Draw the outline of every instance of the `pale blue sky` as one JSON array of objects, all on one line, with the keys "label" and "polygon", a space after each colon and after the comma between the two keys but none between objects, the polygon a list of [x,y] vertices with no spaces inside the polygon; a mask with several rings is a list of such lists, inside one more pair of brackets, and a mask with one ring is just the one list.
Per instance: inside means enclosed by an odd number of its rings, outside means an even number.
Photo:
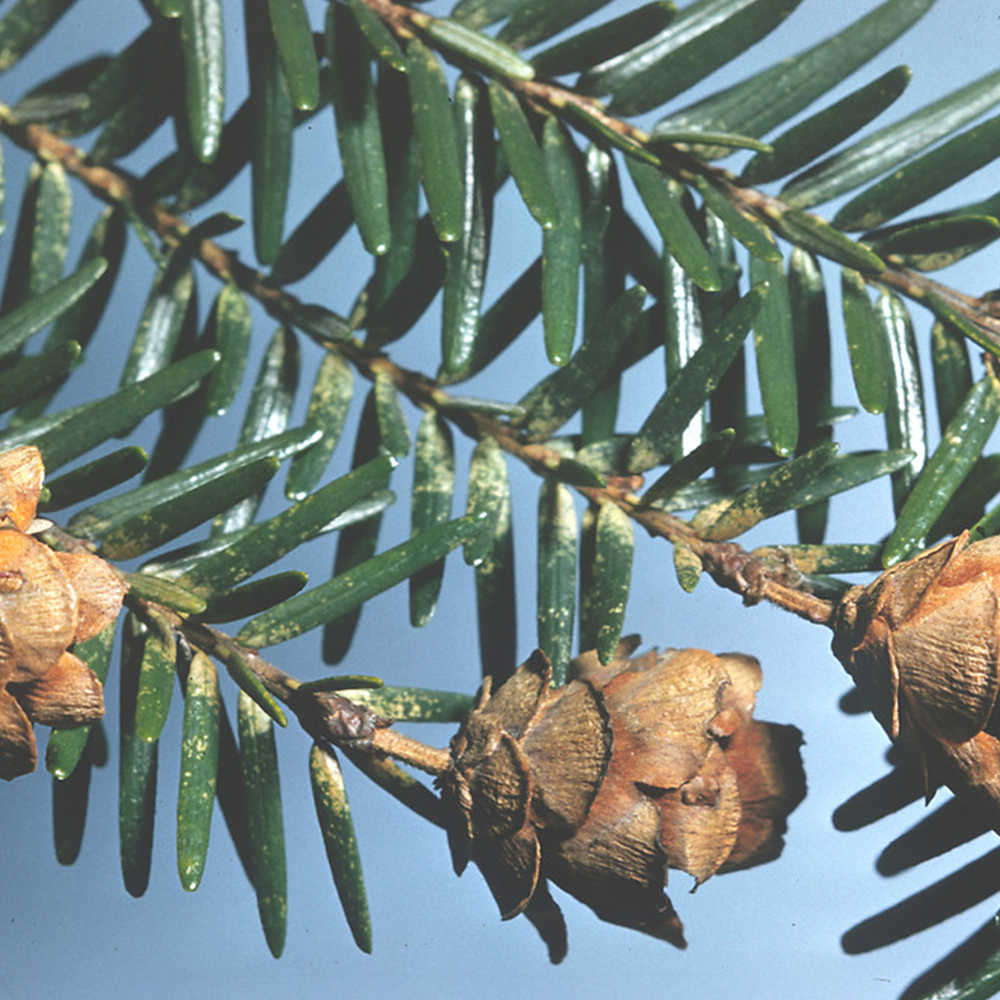
[{"label": "pale blue sky", "polygon": [[[750,652],[763,662],[765,681],[757,715],[801,727],[810,795],[792,816],[784,856],[773,865],[710,880],[692,897],[688,878],[675,872],[669,889],[690,941],[687,952],[598,921],[587,909],[559,893],[569,930],[569,957],[552,968],[532,927],[523,918],[501,924],[492,898],[475,869],[455,879],[443,835],[347,769],[348,788],[361,845],[374,927],[374,956],[364,956],[353,945],[331,883],[315,821],[306,767],[309,740],[296,730],[279,733],[289,860],[289,929],[284,958],[275,962],[264,944],[253,899],[218,814],[203,885],[194,895],[183,892],[175,875],[173,815],[180,721],[175,711],[163,739],[153,870],[148,894],[135,901],[122,888],[117,853],[117,752],[93,778],[89,819],[80,860],[70,869],[58,866],[51,845],[50,781],[44,773],[0,788],[4,846],[0,868],[0,998],[259,998],[371,994],[389,997],[594,997],[607,995],[728,997],[893,998],[926,966],[967,937],[995,911],[991,902],[907,941],[863,957],[844,956],[839,937],[852,925],[993,848],[992,835],[908,874],[886,881],[872,869],[880,848],[922,816],[919,803],[863,832],[834,831],[829,815],[838,804],[884,771],[885,738],[873,720],[839,714],[836,701],[848,686],[825,632],[767,607],[748,609],[706,581],[689,597],[677,588],[667,545],[637,537],[635,583],[626,626],[650,644]],[[382,623],[406,621],[404,587],[378,598],[365,609],[346,670],[382,675],[390,682],[474,691],[479,669],[469,570],[453,556],[437,616],[421,631]],[[913,67],[915,80],[889,116],[900,115],[994,69],[1000,38],[1000,5],[994,0],[940,0],[922,22],[852,80],[852,88],[903,62]],[[145,18],[138,2],[81,0],[39,52],[0,80],[0,100],[8,102],[69,56],[114,49],[135,35]],[[75,389],[91,396],[116,381],[151,275],[149,263],[134,246],[113,320],[103,325]],[[871,9],[866,0],[804,0],[789,21],[735,65],[745,73],[808,45]],[[338,177],[330,112],[323,112],[300,141],[290,227],[304,215]],[[524,657],[533,649],[535,477],[513,467],[520,609],[518,644]],[[295,291],[345,311],[366,273],[354,236]],[[888,485],[866,489],[857,504],[833,504],[830,539],[872,542],[885,531],[891,512]],[[541,331],[533,331],[468,389],[493,398],[516,399],[524,392],[525,372],[542,364]],[[511,277],[537,253],[538,234],[514,201],[498,218],[494,263],[508,257]],[[621,427],[634,427],[662,390],[660,368],[652,364],[629,380]],[[439,333],[433,309],[416,332],[398,345],[401,361],[432,371]],[[312,635],[273,650],[275,661],[304,677],[319,676],[318,638]],[[947,277],[960,288],[976,293],[996,284],[997,250],[993,247]],[[884,447],[882,419],[864,415],[842,430],[846,448]],[[942,206],[984,197],[1000,187],[995,164],[943,198]],[[320,581],[330,572],[331,542],[326,539],[288,562]],[[402,501],[385,517],[381,545],[388,548],[408,535],[409,511]],[[239,410],[199,444],[199,456],[232,446],[238,431]],[[841,336],[835,332],[835,403],[854,404]],[[8,206],[14,206],[27,160],[4,142]],[[752,541],[790,540],[788,521],[758,529]],[[244,177],[217,206],[246,212]],[[448,742],[448,727],[429,727],[416,733],[438,746]],[[343,473],[351,453],[346,441],[336,453],[330,475]],[[274,322],[258,316],[256,360]],[[698,89],[705,94],[734,79],[727,70]],[[928,318],[914,309],[920,343],[926,344]],[[252,256],[242,233],[221,240]],[[405,465],[396,474],[403,499],[412,473]],[[117,713],[117,682],[108,691],[110,719]],[[236,56],[229,67],[235,94],[241,69]],[[76,191],[80,213],[93,212],[86,195]],[[469,448],[462,442],[457,463],[467,468]],[[305,382],[317,357],[306,348]],[[0,254],[10,254],[12,218]],[[148,443],[157,427],[143,427],[139,440]],[[238,50],[242,33],[231,29],[232,48]],[[311,3],[315,24],[326,4]],[[499,266],[493,289],[501,287],[506,272]],[[240,4],[225,5],[239,24]],[[215,290],[207,283],[202,306]]]}]

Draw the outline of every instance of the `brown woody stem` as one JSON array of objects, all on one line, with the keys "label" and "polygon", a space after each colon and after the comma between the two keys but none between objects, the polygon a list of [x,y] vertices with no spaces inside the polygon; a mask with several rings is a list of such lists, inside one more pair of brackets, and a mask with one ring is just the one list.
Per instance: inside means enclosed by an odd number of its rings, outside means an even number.
[{"label": "brown woody stem", "polygon": [[391,728],[379,728],[373,735],[369,743],[363,749],[369,749],[377,755],[390,758],[435,776],[439,776],[447,772],[451,766],[451,754],[446,750],[433,748],[407,736]]},{"label": "brown woody stem", "polygon": [[447,750],[437,749],[395,731],[366,708],[353,704],[349,699],[331,692],[302,693],[301,682],[264,659],[256,651],[241,645],[232,638],[205,625],[182,623],[180,628],[191,642],[217,658],[224,658],[231,651],[236,651],[272,694],[295,712],[306,731],[316,738],[337,745],[344,745],[354,751],[381,758],[390,758],[436,776],[444,773],[450,768],[451,756]]},{"label": "brown woody stem", "polygon": [[348,699],[332,693],[317,692],[302,699],[299,681],[260,657],[256,651],[241,646],[229,637],[202,624],[184,628],[189,638],[206,651],[218,656],[225,653],[223,646],[236,647],[247,664],[275,697],[293,709],[305,729],[313,736],[337,745],[341,743],[356,751],[382,758],[388,757],[436,776],[443,774],[451,767],[451,756],[447,750],[437,749],[397,732],[364,707],[355,705]]},{"label": "brown woody stem", "polygon": [[[638,477],[611,478],[605,487],[577,487],[592,504],[614,503],[654,536],[691,548],[716,583],[741,595],[747,603],[765,600],[812,622],[829,624],[835,605],[807,592],[800,581],[783,574],[733,543],[714,543],[701,538],[691,524],[674,515],[643,505],[636,495]],[[17,121],[8,108],[0,104],[0,132],[41,159],[59,163],[100,198],[138,215],[168,247],[190,243],[191,226],[145,192],[142,183],[120,168],[89,161],[86,153],[40,126]],[[330,342],[307,330],[325,348],[337,350],[369,379],[382,372],[416,405],[442,412],[463,431],[476,439],[492,437],[503,449],[541,475],[557,475],[562,456],[543,445],[525,443],[510,425],[487,415],[444,406],[451,398],[427,376],[400,366],[354,340]],[[917,301],[939,298],[981,331],[985,342],[1000,344],[1000,304],[988,298],[968,296],[891,261],[883,272],[865,276]],[[222,280],[233,282],[282,320],[297,313],[303,304],[296,297],[266,281],[261,273],[242,263],[235,253],[206,238],[190,245],[191,255]],[[697,159],[682,147],[655,146],[665,169],[689,180],[696,175],[707,178],[734,203],[771,227],[789,207],[779,199],[742,185],[727,172]],[[580,108],[628,145],[645,147],[649,137],[631,124],[606,113],[598,102],[550,80],[506,80],[531,106],[562,115],[570,105]],[[389,0],[363,0],[395,33],[405,38],[418,32],[423,13]],[[298,681],[241,646],[238,651],[276,698],[290,704]],[[378,751],[409,761],[408,753],[428,762],[413,765],[438,774],[445,754],[403,737],[395,749],[384,749],[390,730],[378,729]],[[236,641],[199,625],[191,641],[237,648]],[[193,626],[184,621],[182,631],[192,633]]]}]

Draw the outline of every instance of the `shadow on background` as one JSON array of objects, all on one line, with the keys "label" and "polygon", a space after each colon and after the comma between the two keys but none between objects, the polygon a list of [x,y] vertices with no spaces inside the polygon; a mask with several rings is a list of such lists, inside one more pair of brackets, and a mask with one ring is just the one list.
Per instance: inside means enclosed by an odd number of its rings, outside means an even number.
[{"label": "shadow on background", "polygon": [[[1000,846],[929,886],[851,927],[842,937],[842,947],[848,955],[875,951],[935,926],[1000,892]],[[989,997],[1000,990],[1000,913],[944,958],[916,978],[901,995],[901,1000],[954,1000]],[[880,852],[875,869],[886,877],[906,872],[977,838],[992,828],[963,801],[952,797],[892,841]],[[925,796],[923,771],[901,746],[893,746],[886,756],[893,769],[843,802],[833,813],[833,824],[840,831],[858,830],[892,814]],[[841,709],[851,714],[865,711],[853,690],[841,699]]]}]

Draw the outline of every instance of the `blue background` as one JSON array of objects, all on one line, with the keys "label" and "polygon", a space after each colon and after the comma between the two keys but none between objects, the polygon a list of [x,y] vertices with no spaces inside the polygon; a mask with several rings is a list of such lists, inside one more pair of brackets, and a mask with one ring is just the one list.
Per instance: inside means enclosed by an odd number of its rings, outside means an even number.
[{"label": "blue background", "polygon": [[[289,860],[289,929],[284,957],[276,962],[266,949],[252,896],[218,813],[204,881],[196,894],[182,891],[174,871],[174,818],[180,714],[175,711],[163,737],[152,879],[145,897],[133,900],[122,888],[117,851],[116,680],[107,686],[111,762],[93,776],[88,824],[80,859],[70,869],[58,866],[51,845],[50,780],[43,772],[0,788],[0,998],[129,996],[146,998],[374,995],[409,997],[594,997],[627,990],[631,996],[782,996],[888,998],[989,918],[997,904],[990,901],[925,933],[868,955],[846,956],[838,943],[846,929],[993,848],[992,835],[889,881],[872,869],[879,850],[923,815],[920,802],[861,832],[838,833],[829,819],[836,805],[885,771],[886,740],[873,719],[841,715],[836,702],[849,683],[829,651],[829,633],[767,606],[748,609],[707,581],[688,597],[676,585],[669,546],[639,535],[627,627],[650,644],[738,650],[760,657],[766,675],[757,715],[802,728],[809,795],[792,817],[785,852],[777,863],[711,880],[689,896],[690,878],[673,872],[669,889],[690,940],[687,952],[601,922],[577,902],[558,893],[569,927],[570,956],[552,968],[532,927],[522,918],[503,924],[477,871],[455,879],[443,835],[345,767],[374,923],[374,955],[362,955],[353,945],[332,886],[314,816],[307,774],[308,738],[293,728],[278,733]],[[406,626],[405,587],[389,592],[366,605],[345,670],[383,675],[388,682],[474,691],[480,669],[470,571],[453,555],[437,616],[421,631]],[[994,0],[941,0],[921,22],[837,92],[837,97],[902,62],[914,67],[914,81],[888,115],[893,119],[996,68],[1000,7]],[[33,54],[0,81],[0,99],[8,102],[70,59],[122,48],[147,22],[140,5],[119,0],[81,0]],[[113,390],[154,270],[136,244],[85,365],[59,399],[65,406]],[[804,0],[790,19],[763,42],[696,90],[705,94],[848,25],[873,5],[861,0]],[[327,109],[298,138],[289,231],[339,177],[331,114]],[[525,657],[533,647],[535,477],[511,466],[520,608],[517,645]],[[538,230],[508,191],[497,221],[489,301],[538,253]],[[369,272],[353,233],[295,292],[344,313]],[[830,540],[876,541],[892,522],[888,482],[878,482],[831,506]],[[467,389],[487,397],[516,400],[544,369],[540,330],[533,330]],[[628,377],[620,428],[635,428],[662,391],[662,368],[653,361]],[[402,364],[433,372],[438,342],[436,305],[415,331],[390,351]],[[997,284],[997,246],[945,274],[945,281],[977,294]],[[322,675],[316,634],[273,649],[274,662],[305,678]],[[227,3],[231,112],[245,94],[241,6]],[[829,271],[830,307],[834,321],[835,403],[855,404],[839,327],[835,272]],[[885,446],[882,418],[861,415],[837,431],[845,450]],[[203,432],[191,459],[211,455],[236,443],[240,405]],[[1000,185],[1000,173],[991,165],[934,203],[945,207],[993,194]],[[328,536],[285,561],[320,582],[329,575],[334,541]],[[4,141],[8,206],[16,206],[29,160]],[[380,548],[408,536],[408,506],[402,501],[384,519]],[[247,214],[247,172],[197,219],[220,207]],[[74,181],[76,255],[96,206]],[[788,518],[765,524],[749,537],[752,544],[792,539],[794,527]],[[170,145],[169,127],[126,165],[139,173]],[[435,746],[447,744],[449,726],[407,727]],[[275,324],[258,314],[254,368]],[[248,234],[240,231],[221,240],[252,261]],[[347,439],[334,455],[330,476],[346,472],[351,448]],[[303,388],[308,385],[319,353],[303,342]],[[137,442],[150,445],[160,426],[152,419],[137,431]],[[915,309],[918,339],[926,352],[929,317]],[[396,487],[405,500],[411,471],[404,463]],[[14,218],[9,218],[0,254],[10,254]],[[264,511],[280,507],[280,474]],[[470,445],[461,441],[457,467],[467,468]],[[201,282],[203,309],[217,288]],[[311,3],[317,26],[327,5]]]}]

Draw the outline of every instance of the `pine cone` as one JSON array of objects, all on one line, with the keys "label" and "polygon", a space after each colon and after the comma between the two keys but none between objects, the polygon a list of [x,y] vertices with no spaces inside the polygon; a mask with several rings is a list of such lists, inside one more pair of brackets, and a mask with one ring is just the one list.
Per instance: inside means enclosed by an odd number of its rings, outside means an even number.
[{"label": "pine cone", "polygon": [[841,600],[835,622],[834,652],[854,679],[871,710],[892,740],[901,740],[923,756],[929,796],[940,781],[984,812],[994,829],[1000,829],[1000,714],[995,710],[1000,679],[1000,596],[1000,538],[991,537],[969,545],[968,531],[935,547],[887,571],[868,587],[852,587]]},{"label": "pine cone", "polygon": [[99,720],[104,714],[102,684],[83,662],[67,650],[75,643],[89,639],[115,620],[128,586],[105,561],[89,553],[70,554],[54,552],[30,534],[44,525],[34,520],[44,472],[40,453],[33,446],[23,446],[0,455],[0,777],[8,780],[34,770],[37,759],[32,723],[64,727],[83,725]]},{"label": "pine cone", "polygon": [[691,873],[697,885],[712,875],[769,861],[780,853],[786,818],[805,793],[797,729],[752,720],[755,693],[760,685],[760,668],[755,659],[737,654],[714,655],[698,649],[651,651],[630,660],[639,639],[624,640],[612,662],[602,667],[593,652],[574,660],[574,679],[559,689],[550,689],[551,666],[539,650],[493,695],[485,684],[476,707],[452,742],[453,767],[442,783],[454,817],[450,840],[457,872],[472,858],[483,873],[505,919],[524,912],[537,926],[556,962],[566,953],[565,927],[545,883],[550,880],[592,908],[602,918],[685,947],[682,924],[664,892],[669,867]]}]

